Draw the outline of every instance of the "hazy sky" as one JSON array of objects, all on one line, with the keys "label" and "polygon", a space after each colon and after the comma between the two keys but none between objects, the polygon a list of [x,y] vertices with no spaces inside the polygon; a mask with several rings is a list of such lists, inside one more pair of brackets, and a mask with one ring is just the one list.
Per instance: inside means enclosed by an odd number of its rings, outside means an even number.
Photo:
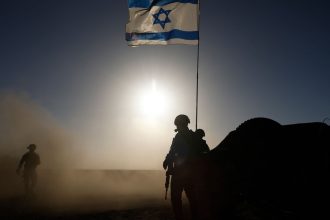
[{"label": "hazy sky", "polygon": [[[177,114],[186,113],[191,119],[190,128],[195,128],[196,46],[146,46],[130,49],[125,41],[125,27],[128,17],[127,0],[6,0],[0,2],[0,104],[2,113],[0,122],[2,154],[12,154],[23,153],[27,144],[35,141],[41,154],[57,148],[75,149],[73,155],[77,167],[115,169],[159,169],[174,135],[173,119]],[[321,121],[330,115],[330,3],[326,0],[248,0],[201,0],[199,111],[198,126],[205,129],[207,141],[212,149],[232,130],[245,120],[255,117],[268,117],[282,124]],[[152,109],[141,101],[149,94],[155,94],[162,103],[155,103],[158,108]],[[23,119],[32,115],[32,119],[26,123]],[[65,138],[57,145],[58,136]],[[47,159],[43,164],[47,167]]]}]

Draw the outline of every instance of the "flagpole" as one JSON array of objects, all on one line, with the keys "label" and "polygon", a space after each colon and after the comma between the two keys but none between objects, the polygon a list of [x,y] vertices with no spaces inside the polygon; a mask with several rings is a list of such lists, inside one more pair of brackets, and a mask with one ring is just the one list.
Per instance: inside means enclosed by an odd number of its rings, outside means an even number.
[{"label": "flagpole", "polygon": [[199,59],[200,41],[200,37],[199,33],[200,29],[200,0],[198,2],[198,15],[197,13],[198,18],[197,22],[198,28],[198,37],[197,54],[197,58],[196,75],[196,120],[196,126],[195,130],[197,130],[198,126],[198,101],[199,101],[198,97],[199,93]]}]

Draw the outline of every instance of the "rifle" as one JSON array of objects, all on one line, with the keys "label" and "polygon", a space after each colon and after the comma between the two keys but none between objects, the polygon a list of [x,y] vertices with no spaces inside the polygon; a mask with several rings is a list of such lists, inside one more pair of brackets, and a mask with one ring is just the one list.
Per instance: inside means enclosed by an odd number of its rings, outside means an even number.
[{"label": "rifle", "polygon": [[165,200],[167,200],[167,194],[169,186],[170,178],[170,174],[169,176],[168,172],[166,172],[166,176],[165,187]]},{"label": "rifle", "polygon": [[165,200],[167,200],[167,194],[170,182],[171,176],[173,173],[173,163],[170,163],[168,166],[166,173],[165,188]]}]

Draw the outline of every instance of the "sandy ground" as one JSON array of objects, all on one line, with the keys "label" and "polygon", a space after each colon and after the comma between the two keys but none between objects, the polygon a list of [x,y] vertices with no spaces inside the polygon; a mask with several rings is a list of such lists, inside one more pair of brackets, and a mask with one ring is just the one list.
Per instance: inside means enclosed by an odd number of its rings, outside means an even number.
[{"label": "sandy ground", "polygon": [[110,208],[101,210],[95,209],[88,209],[82,210],[83,207],[75,207],[74,209],[58,210],[53,210],[53,208],[38,204],[27,200],[23,198],[16,198],[9,201],[5,201],[5,204],[1,204],[3,210],[1,212],[0,218],[8,220],[12,219],[37,220],[41,219],[60,220],[70,220],[74,219],[93,220],[99,219],[101,220],[105,219],[126,220],[136,219],[165,220],[169,220],[174,219],[172,212],[171,207],[167,205],[141,205],[141,207],[134,207],[118,209],[114,209]]},{"label": "sandy ground", "polygon": [[0,197],[0,219],[22,219],[26,220],[33,219],[111,219],[119,220],[124,219],[174,219],[169,200],[164,201],[164,171],[156,171],[88,170],[73,170],[69,171],[57,170],[38,170],[38,183],[34,196],[25,197],[23,189],[23,184],[21,178],[9,170],[1,172],[7,178],[1,178],[0,184],[1,188]]}]

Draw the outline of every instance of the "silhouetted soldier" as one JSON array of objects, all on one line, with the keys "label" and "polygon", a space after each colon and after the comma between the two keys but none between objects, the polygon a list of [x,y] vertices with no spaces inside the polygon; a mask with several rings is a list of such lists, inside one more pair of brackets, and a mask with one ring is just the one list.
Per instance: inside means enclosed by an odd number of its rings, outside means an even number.
[{"label": "silhouetted soldier", "polygon": [[177,127],[174,131],[178,132],[173,139],[170,150],[165,159],[163,163],[163,168],[169,171],[173,170],[170,174],[172,175],[171,186],[171,201],[174,213],[177,220],[183,219],[182,203],[182,193],[184,190],[189,201],[190,205],[191,214],[192,218],[198,218],[198,210],[196,197],[194,185],[193,170],[191,170],[191,166],[194,159],[195,158],[203,153],[201,145],[201,138],[198,138],[194,132],[187,127],[190,122],[188,116],[184,115],[179,115],[175,118],[174,123]]},{"label": "silhouetted soldier", "polygon": [[33,194],[34,187],[36,186],[37,181],[37,177],[36,168],[40,163],[40,159],[39,155],[35,152],[36,148],[36,144],[31,144],[26,148],[30,150],[29,151],[23,155],[19,163],[17,170],[17,174],[20,174],[20,170],[24,164],[23,177],[26,195],[30,195]]},{"label": "silhouetted soldier", "polygon": [[202,153],[208,153],[210,150],[208,145],[204,139],[202,138],[205,137],[205,133],[203,129],[197,129],[195,132],[197,137],[201,140],[201,147]]}]

